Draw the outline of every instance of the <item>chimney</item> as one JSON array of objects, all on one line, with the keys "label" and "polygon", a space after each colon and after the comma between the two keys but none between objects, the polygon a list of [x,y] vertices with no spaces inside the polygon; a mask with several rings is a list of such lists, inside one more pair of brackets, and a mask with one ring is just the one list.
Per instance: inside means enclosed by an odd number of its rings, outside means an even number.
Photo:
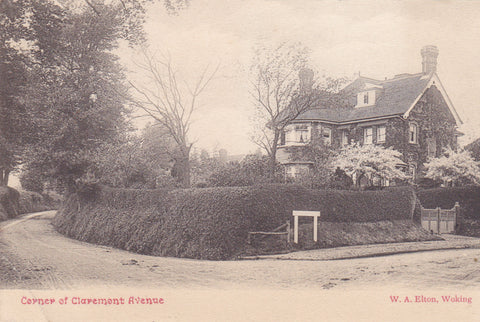
[{"label": "chimney", "polygon": [[314,74],[313,70],[306,68],[304,68],[299,71],[300,87],[301,90],[305,90],[307,91],[312,89],[313,84],[313,80]]},{"label": "chimney", "polygon": [[437,47],[433,45],[426,45],[428,46],[424,46],[421,50],[422,62],[422,73],[425,74],[429,74],[437,71],[437,58],[439,54],[439,51]]}]

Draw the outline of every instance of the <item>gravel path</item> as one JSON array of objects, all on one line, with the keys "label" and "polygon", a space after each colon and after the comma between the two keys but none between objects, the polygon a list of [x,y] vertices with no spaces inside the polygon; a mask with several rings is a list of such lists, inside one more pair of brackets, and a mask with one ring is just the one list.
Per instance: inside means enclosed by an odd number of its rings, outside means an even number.
[{"label": "gravel path", "polygon": [[[103,246],[94,245],[70,239],[56,232],[50,222],[55,212],[44,212],[1,223],[0,234],[0,288],[49,289],[72,289],[84,287],[178,287],[218,289],[256,288],[260,287],[288,289],[293,288],[318,289],[344,289],[392,285],[427,288],[456,287],[476,290],[480,285],[480,249],[462,249],[409,253],[389,256],[328,261],[274,260],[207,261],[147,256]],[[353,255],[352,251],[369,250],[387,246],[374,245],[343,248],[346,255]],[[322,252],[313,251],[288,254],[299,258],[307,253],[313,256]],[[461,245],[470,239],[460,238],[449,243]],[[405,247],[398,243],[387,247]],[[424,242],[425,247],[438,242]],[[336,249],[325,251],[329,253],[340,251]]]}]

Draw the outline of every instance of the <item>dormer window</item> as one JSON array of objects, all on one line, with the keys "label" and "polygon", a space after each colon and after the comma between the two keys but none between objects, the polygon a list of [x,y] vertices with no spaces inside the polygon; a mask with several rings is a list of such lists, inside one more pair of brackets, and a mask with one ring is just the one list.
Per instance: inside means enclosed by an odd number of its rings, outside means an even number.
[{"label": "dormer window", "polygon": [[357,94],[357,105],[354,107],[357,107],[370,106],[375,104],[376,92],[375,90],[371,90],[367,91],[364,91]]},{"label": "dormer window", "polygon": [[368,101],[369,95],[369,93],[367,92],[363,94],[363,101],[364,105],[368,105],[369,99]]}]

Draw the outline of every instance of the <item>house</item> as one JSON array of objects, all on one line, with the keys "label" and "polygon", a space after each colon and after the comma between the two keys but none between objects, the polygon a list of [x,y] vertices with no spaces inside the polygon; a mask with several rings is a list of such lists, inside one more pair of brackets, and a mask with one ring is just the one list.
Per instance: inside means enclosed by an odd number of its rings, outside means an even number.
[{"label": "house", "polygon": [[456,129],[462,122],[436,72],[438,52],[437,46],[426,46],[421,49],[422,63],[422,72],[415,74],[399,74],[391,79],[379,80],[360,76],[339,92],[347,101],[346,107],[314,106],[299,116],[287,126],[281,140],[278,155],[279,162],[285,165],[286,176],[293,177],[310,168],[312,163],[309,159],[292,160],[291,147],[301,148],[311,142],[315,138],[322,140],[324,144],[339,148],[353,142],[361,144],[377,144],[393,148],[401,152],[404,164],[400,164],[409,174],[414,182],[420,177],[423,165],[428,158],[438,156],[446,146],[457,147],[457,137],[462,134]]}]

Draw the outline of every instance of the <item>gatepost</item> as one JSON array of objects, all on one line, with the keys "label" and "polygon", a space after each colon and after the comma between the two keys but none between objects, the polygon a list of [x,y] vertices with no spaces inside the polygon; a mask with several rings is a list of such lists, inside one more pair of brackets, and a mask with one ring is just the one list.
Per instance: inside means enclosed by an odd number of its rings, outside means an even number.
[{"label": "gatepost", "polygon": [[320,211],[295,211],[295,210],[291,213],[294,217],[294,243],[298,244],[298,217],[303,216],[309,217],[313,217],[314,220],[313,225],[313,239],[316,243],[318,239],[318,217],[320,217]]}]

